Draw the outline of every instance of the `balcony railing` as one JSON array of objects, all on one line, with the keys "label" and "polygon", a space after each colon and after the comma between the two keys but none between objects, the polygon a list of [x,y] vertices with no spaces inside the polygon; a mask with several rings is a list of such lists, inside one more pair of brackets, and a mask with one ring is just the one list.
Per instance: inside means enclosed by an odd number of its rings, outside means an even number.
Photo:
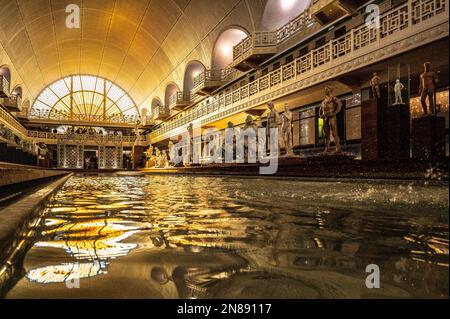
[{"label": "balcony railing", "polygon": [[191,97],[190,92],[188,93],[183,92],[179,91],[169,97],[169,104],[168,106],[171,111],[173,109],[181,111],[185,109],[190,103],[191,101]]},{"label": "balcony railing", "polygon": [[11,129],[17,134],[22,136],[22,137],[27,135],[27,131],[11,114],[2,108],[0,106],[0,123],[7,126]]},{"label": "balcony railing", "polygon": [[267,53],[276,53],[276,47],[294,35],[311,27],[314,22],[311,16],[308,8],[304,12],[279,29],[274,31],[257,31],[243,40],[233,48],[233,66],[235,66],[246,59],[253,54],[264,53],[264,51],[257,52],[258,50],[263,48],[267,50]]},{"label": "balcony railing", "polygon": [[116,143],[128,143],[128,144],[137,142],[147,142],[147,136],[141,136],[138,137],[134,136],[127,136],[111,134],[87,133],[80,134],[75,132],[61,133],[56,133],[36,131],[28,131],[28,137],[35,140],[41,140],[47,142],[52,141],[56,143],[58,141],[78,141],[84,144],[95,143],[95,144]]},{"label": "balcony railing", "polygon": [[0,75],[0,97],[9,97],[10,93],[10,84],[8,80],[7,80],[5,76]]},{"label": "balcony railing", "polygon": [[232,68],[225,68],[227,69],[215,70],[206,70],[194,78],[192,94],[208,95],[218,88],[235,79],[240,75],[240,72]]},{"label": "balcony railing", "polygon": [[[174,130],[181,130],[194,120],[198,120],[203,125],[251,107],[249,98],[255,98],[282,86],[284,82],[291,84],[311,76],[337,64],[344,59],[352,59],[368,53],[392,42],[391,38],[396,39],[397,33],[410,27],[410,35],[415,34],[418,29],[411,29],[417,27],[422,23],[429,23],[435,16],[442,16],[448,20],[448,0],[410,0],[380,16],[380,28],[372,28],[364,24],[351,30],[341,37],[333,40],[323,46],[311,51],[307,54],[256,80],[244,86],[226,94],[218,94],[211,103],[203,102],[187,111],[182,118],[166,122],[157,130],[151,133],[152,141]],[[257,105],[262,101],[255,101]],[[302,88],[296,88],[297,91]]]},{"label": "balcony railing", "polygon": [[170,111],[164,106],[154,106],[152,110],[152,116],[154,120],[163,120],[167,119],[170,115]]},{"label": "balcony railing", "polygon": [[22,101],[20,96],[19,95],[15,95],[13,94],[8,97],[0,98],[0,105],[2,105],[6,108],[12,111],[16,111],[21,110]]},{"label": "balcony railing", "polygon": [[[29,120],[55,121],[62,122],[69,122],[73,123],[77,122],[105,124],[122,124],[133,125],[141,120],[140,116],[134,115],[114,115],[106,117],[106,118],[101,115],[78,114],[74,114],[71,116],[67,115],[69,114],[52,111],[36,109],[32,109],[28,115]],[[151,118],[149,115],[147,118],[147,123],[151,123]]]}]

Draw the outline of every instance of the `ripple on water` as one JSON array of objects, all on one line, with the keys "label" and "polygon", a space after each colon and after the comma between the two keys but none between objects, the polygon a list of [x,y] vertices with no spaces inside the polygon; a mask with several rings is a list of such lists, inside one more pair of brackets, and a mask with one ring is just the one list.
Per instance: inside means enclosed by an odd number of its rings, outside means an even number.
[{"label": "ripple on water", "polygon": [[[33,239],[34,245],[25,258],[26,276],[9,293],[9,297],[31,297],[35,296],[66,297],[69,293],[63,283],[69,280],[81,279],[80,297],[123,297],[212,298],[237,298],[426,297],[448,297],[448,187],[406,184],[306,182],[281,180],[160,176],[154,177],[76,176],[70,180],[47,207],[44,220]],[[383,272],[383,289],[375,291],[365,288],[366,265],[376,263]]]}]

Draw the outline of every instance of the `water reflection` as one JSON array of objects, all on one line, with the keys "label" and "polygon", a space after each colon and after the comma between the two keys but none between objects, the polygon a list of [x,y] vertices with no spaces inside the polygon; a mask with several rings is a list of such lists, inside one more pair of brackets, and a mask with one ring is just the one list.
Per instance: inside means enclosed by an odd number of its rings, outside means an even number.
[{"label": "water reflection", "polygon": [[[67,298],[73,297],[150,298],[353,298],[376,297],[448,297],[448,187],[411,185],[310,182],[280,180],[223,178],[78,176],[72,178],[46,209],[45,219],[32,240],[34,244],[25,259],[26,274],[8,294],[10,298],[30,297]],[[373,263],[379,265],[382,272],[382,290],[370,290],[365,287],[366,266]],[[65,282],[80,279],[80,289],[67,289]]]}]

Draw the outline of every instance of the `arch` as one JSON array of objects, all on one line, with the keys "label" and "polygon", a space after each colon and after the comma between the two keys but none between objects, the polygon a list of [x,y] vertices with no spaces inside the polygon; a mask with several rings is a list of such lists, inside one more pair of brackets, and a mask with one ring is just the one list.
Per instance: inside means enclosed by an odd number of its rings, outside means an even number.
[{"label": "arch", "polygon": [[139,118],[140,114],[138,108],[134,102],[125,91],[109,80],[100,77],[89,75],[72,75],[59,80],[51,84],[41,92],[33,104],[32,111],[45,112],[50,118],[54,113],[65,116],[69,116],[72,111],[74,115],[81,115],[89,117],[102,115],[103,111],[103,106],[105,106],[105,114],[107,118],[113,118],[117,116],[130,116],[134,118]]},{"label": "arch", "polygon": [[184,94],[189,94],[193,88],[194,86],[194,79],[200,74],[206,70],[205,66],[200,61],[194,60],[189,62],[185,70],[184,77],[183,86],[183,90]]},{"label": "arch", "polygon": [[260,29],[272,31],[278,29],[286,24],[291,20],[300,15],[303,11],[311,6],[312,0],[268,0],[266,4],[261,23]]},{"label": "arch", "polygon": [[159,113],[159,111],[163,105],[163,104],[160,98],[159,97],[155,97],[152,99],[151,106],[151,112],[154,117],[156,113]]},{"label": "arch", "polygon": [[23,94],[22,87],[19,85],[17,86],[13,89],[11,93],[14,95],[18,96],[23,97]]},{"label": "arch", "polygon": [[[179,91],[180,91],[178,86],[176,83],[172,82],[171,82],[167,84],[165,92],[164,101],[164,105],[167,106],[169,105],[169,101],[170,97]],[[161,100],[158,97],[159,101]],[[161,104],[162,106],[162,103]]]},{"label": "arch", "polygon": [[0,76],[4,76],[10,83],[11,81],[11,72],[9,67],[7,66],[9,65],[4,65],[0,66]]},{"label": "arch", "polygon": [[243,28],[239,26],[230,26],[223,31],[217,38],[214,45],[212,53],[211,62],[211,68],[214,70],[218,70],[227,68],[233,61],[233,47],[240,43],[243,40],[248,37],[249,33]]},{"label": "arch", "polygon": [[0,67],[0,76],[1,76],[3,80],[0,84],[0,92],[2,92],[7,95],[9,95],[10,91],[11,81],[11,72],[8,66],[7,65],[3,65],[1,66]]}]

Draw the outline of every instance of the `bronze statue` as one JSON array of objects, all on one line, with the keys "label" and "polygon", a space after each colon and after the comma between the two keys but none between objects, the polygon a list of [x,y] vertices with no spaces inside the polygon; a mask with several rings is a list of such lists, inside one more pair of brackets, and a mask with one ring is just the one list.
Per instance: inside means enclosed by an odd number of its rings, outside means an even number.
[{"label": "bronze statue", "polygon": [[271,137],[271,131],[276,128],[276,133],[277,131],[279,136],[280,126],[280,118],[279,114],[276,110],[273,102],[269,102],[267,105],[269,109],[269,113],[267,119],[267,131],[268,145],[270,145]]},{"label": "bronze statue", "polygon": [[294,155],[293,148],[293,138],[292,129],[293,113],[288,109],[288,105],[286,103],[284,107],[284,112],[281,116],[282,120],[282,124],[281,129],[287,156],[292,156]]},{"label": "bronze statue", "polygon": [[[427,61],[424,65],[424,71],[420,77],[420,86],[419,90],[421,97],[421,103],[423,108],[424,114],[422,115],[426,116],[429,114],[429,110],[433,115],[436,113],[435,96],[435,92],[436,86],[439,81],[437,74],[431,70],[431,63]],[[429,103],[429,109],[426,102],[427,96]]]},{"label": "bronze statue", "polygon": [[377,72],[375,72],[374,71],[373,76],[370,82],[372,89],[373,98],[381,98],[380,90],[381,78],[379,77]]},{"label": "bronze statue", "polygon": [[325,98],[322,103],[319,111],[319,115],[324,121],[323,126],[323,130],[325,137],[325,142],[326,146],[325,153],[330,153],[331,135],[332,134],[335,142],[336,148],[335,153],[341,153],[341,149],[340,138],[338,132],[337,115],[341,110],[343,105],[341,101],[337,98],[333,96],[331,88],[327,86],[325,89]]}]

